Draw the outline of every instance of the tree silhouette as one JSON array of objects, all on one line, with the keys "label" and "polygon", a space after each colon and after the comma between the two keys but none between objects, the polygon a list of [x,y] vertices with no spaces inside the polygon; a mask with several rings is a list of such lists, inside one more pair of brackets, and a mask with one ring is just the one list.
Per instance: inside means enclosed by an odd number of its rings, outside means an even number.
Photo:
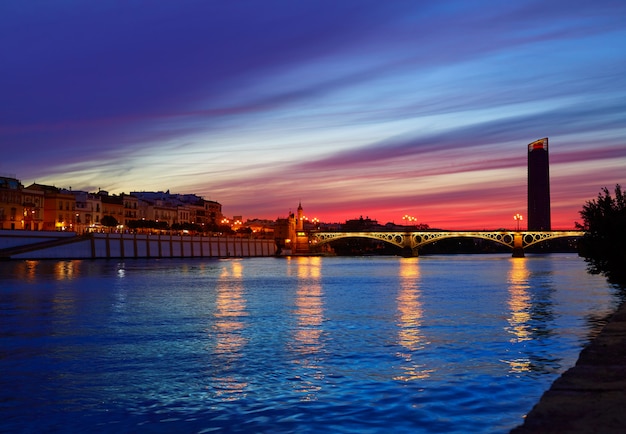
[{"label": "tree silhouette", "polygon": [[608,189],[604,187],[596,199],[587,202],[580,213],[583,220],[583,224],[576,223],[577,228],[586,231],[579,244],[580,255],[584,257],[588,265],[589,272],[593,274],[603,274],[612,283],[626,284],[626,198],[618,183],[615,188],[615,197],[612,197]]},{"label": "tree silhouette", "polygon": [[102,217],[101,222],[102,225],[108,227],[114,227],[118,225],[118,221],[115,217],[108,215],[106,215]]}]

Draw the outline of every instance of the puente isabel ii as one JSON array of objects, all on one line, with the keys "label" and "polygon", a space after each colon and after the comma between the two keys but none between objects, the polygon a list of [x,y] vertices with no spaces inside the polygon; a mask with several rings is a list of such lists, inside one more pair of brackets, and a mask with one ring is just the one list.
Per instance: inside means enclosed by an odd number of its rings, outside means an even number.
[{"label": "puente isabel ii", "polygon": [[411,252],[412,256],[418,256],[420,248],[430,243],[449,238],[472,238],[489,240],[511,248],[513,257],[524,257],[524,249],[528,247],[551,239],[569,237],[581,237],[585,232],[575,231],[409,231],[407,232],[312,232],[309,236],[309,242],[314,246],[319,246],[329,242],[345,238],[367,238],[379,240],[389,243]]},{"label": "puente isabel ii", "polygon": [[300,231],[295,234],[296,246],[304,241],[310,246],[314,248],[333,241],[345,238],[368,238],[383,241],[399,247],[413,256],[418,256],[420,248],[428,244],[441,240],[451,238],[472,238],[489,240],[511,248],[513,257],[524,257],[524,249],[533,245],[552,239],[570,237],[581,237],[585,233],[581,231],[551,231],[548,138],[543,138],[528,144],[528,207],[527,211],[528,231],[447,231],[441,230],[423,231],[365,232],[330,232],[314,231],[309,234],[306,241],[302,239],[301,206],[299,209],[297,225]]}]

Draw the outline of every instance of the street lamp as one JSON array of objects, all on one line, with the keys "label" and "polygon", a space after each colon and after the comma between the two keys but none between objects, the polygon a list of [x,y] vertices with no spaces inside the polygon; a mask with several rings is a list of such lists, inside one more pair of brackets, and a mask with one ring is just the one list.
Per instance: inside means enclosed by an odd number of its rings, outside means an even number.
[{"label": "street lamp", "polygon": [[406,214],[401,218],[405,221],[405,225],[409,225],[412,223],[417,221],[417,218],[409,215],[407,214]]},{"label": "street lamp", "polygon": [[514,215],[514,219],[517,223],[517,230],[519,233],[520,229],[520,221],[524,219],[523,218],[522,215],[518,213],[519,214]]}]

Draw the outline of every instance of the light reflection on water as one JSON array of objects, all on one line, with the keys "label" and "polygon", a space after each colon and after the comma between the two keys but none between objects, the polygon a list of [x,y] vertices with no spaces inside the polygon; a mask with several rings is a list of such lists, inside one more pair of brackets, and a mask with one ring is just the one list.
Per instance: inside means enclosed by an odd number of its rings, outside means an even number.
[{"label": "light reflection on water", "polygon": [[324,354],[321,339],[324,318],[323,313],[323,306],[324,302],[321,284],[321,277],[322,257],[303,257],[295,259],[298,280],[296,294],[294,313],[297,321],[293,336],[293,340],[288,347],[294,352],[293,362],[298,368],[292,382],[296,391],[304,394],[301,400],[317,400],[317,392],[321,390],[323,381],[325,377],[322,365]]},{"label": "light reflection on water", "polygon": [[415,258],[403,258],[400,262],[400,285],[397,298],[398,312],[398,344],[405,349],[396,353],[404,362],[401,367],[403,373],[394,377],[395,380],[408,381],[427,378],[432,371],[413,359],[414,353],[423,348],[428,344],[421,330],[422,326],[423,309],[420,300],[419,260]]},{"label": "light reflection on water", "polygon": [[213,353],[216,358],[216,371],[212,380],[212,386],[215,390],[216,396],[223,400],[235,400],[243,397],[248,385],[244,377],[236,371],[236,361],[242,357],[242,351],[247,342],[243,334],[245,326],[243,319],[247,315],[242,280],[243,264],[239,261],[232,261],[224,265],[217,281],[217,293],[214,316],[213,328],[216,335],[216,343]]},{"label": "light reflection on water", "polygon": [[[31,261],[0,263],[0,372],[0,407],[6,416],[0,423],[0,431],[55,431],[61,426],[67,431],[300,432],[505,432],[517,424],[559,373],[575,363],[579,348],[616,302],[611,289],[600,277],[586,275],[583,261],[572,255],[514,258],[503,255],[406,258],[331,258],[309,257],[278,259],[75,261]],[[46,418],[31,418],[34,407]]]},{"label": "light reflection on water", "polygon": [[[531,339],[531,334],[529,329],[531,317],[531,299],[529,293],[529,272],[525,258],[511,258],[511,267],[508,274],[509,292],[508,304],[510,311],[510,315],[508,319],[509,326],[507,327],[507,331],[512,334],[511,341],[513,343],[526,341]],[[519,358],[507,361],[511,367],[512,372],[519,373],[529,371],[531,367],[531,361],[527,358]]]}]

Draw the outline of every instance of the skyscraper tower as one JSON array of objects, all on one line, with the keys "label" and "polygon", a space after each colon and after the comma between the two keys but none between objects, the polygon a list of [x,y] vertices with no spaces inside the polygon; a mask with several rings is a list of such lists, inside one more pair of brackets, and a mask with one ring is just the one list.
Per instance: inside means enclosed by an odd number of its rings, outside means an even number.
[{"label": "skyscraper tower", "polygon": [[527,218],[529,231],[542,231],[551,230],[550,199],[549,168],[548,137],[534,141],[528,145],[528,201]]}]

